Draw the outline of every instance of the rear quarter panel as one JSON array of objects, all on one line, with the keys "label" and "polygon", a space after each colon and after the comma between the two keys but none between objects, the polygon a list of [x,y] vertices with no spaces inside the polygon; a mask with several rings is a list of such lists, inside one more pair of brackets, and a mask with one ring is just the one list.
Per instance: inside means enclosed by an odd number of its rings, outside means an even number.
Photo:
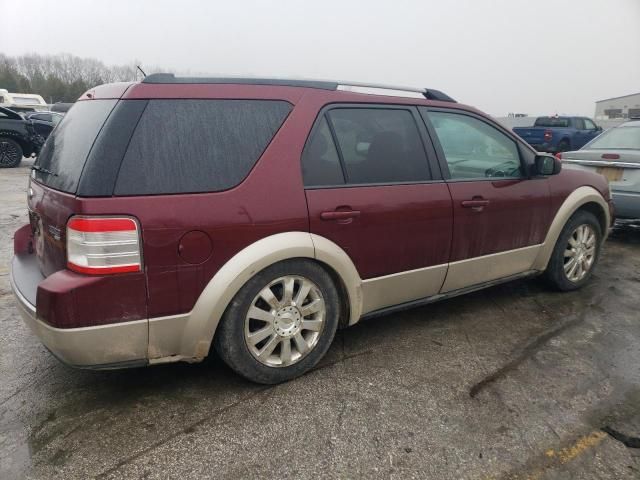
[{"label": "rear quarter panel", "polygon": [[[205,287],[219,269],[238,252],[262,238],[282,232],[308,231],[308,218],[299,160],[308,130],[316,114],[302,106],[294,108],[246,179],[237,186],[225,191],[210,193],[100,198],[81,199],[83,213],[93,215],[122,213],[136,217],[140,222],[142,233],[144,265],[147,278],[148,316],[152,318],[184,313],[191,310]],[[211,241],[181,241],[188,232],[202,232]],[[211,251],[202,253],[203,246],[208,248],[209,243]],[[203,238],[200,233],[191,238]],[[192,257],[201,257],[193,262]],[[192,247],[199,251],[188,251]]]}]

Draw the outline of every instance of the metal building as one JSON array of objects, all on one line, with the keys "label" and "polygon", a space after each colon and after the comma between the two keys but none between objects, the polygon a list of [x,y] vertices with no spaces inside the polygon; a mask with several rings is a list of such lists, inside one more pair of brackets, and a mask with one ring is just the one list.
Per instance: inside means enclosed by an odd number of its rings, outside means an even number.
[{"label": "metal building", "polygon": [[624,119],[632,117],[640,117],[640,92],[638,93],[596,101],[596,106],[594,118],[597,120],[620,119]]}]

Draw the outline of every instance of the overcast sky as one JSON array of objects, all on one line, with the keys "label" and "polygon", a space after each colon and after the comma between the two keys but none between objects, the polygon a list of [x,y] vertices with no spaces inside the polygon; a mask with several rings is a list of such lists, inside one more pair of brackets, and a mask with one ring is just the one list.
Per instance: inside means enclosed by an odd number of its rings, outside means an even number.
[{"label": "overcast sky", "polygon": [[215,74],[335,79],[438,88],[459,100],[498,116],[513,112],[536,114],[564,113],[594,115],[594,100],[640,92],[640,0],[325,0],[321,1],[287,0],[98,0],[0,0],[3,21],[0,30],[0,52],[10,55],[29,53],[67,53],[99,59],[108,64],[122,64],[138,58],[144,65],[159,65],[171,71]]}]

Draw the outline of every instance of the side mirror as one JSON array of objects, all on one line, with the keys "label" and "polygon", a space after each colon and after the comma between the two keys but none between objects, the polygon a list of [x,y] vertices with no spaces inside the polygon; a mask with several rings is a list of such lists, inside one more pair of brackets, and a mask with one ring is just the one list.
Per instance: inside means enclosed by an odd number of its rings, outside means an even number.
[{"label": "side mirror", "polygon": [[602,126],[596,126],[596,129],[594,129],[598,132],[602,132],[603,129]]},{"label": "side mirror", "polygon": [[560,160],[554,156],[546,154],[538,154],[535,158],[535,162],[533,168],[535,175],[542,176],[556,175],[560,172],[562,168],[562,164]]}]

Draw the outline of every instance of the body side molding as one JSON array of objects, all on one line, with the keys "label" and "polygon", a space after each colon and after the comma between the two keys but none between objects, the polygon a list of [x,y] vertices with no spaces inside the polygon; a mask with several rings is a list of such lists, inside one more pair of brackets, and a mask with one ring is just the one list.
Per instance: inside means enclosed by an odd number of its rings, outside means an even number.
[{"label": "body side molding", "polygon": [[365,315],[371,312],[396,305],[414,301],[418,299],[433,296],[439,293],[447,274],[448,264],[442,264],[365,280],[362,282],[363,300],[362,314]]},{"label": "body side molding", "polygon": [[541,244],[470,258],[450,263],[448,273],[444,284],[441,293],[446,293],[489,282],[521,273],[530,270],[542,246]]}]

